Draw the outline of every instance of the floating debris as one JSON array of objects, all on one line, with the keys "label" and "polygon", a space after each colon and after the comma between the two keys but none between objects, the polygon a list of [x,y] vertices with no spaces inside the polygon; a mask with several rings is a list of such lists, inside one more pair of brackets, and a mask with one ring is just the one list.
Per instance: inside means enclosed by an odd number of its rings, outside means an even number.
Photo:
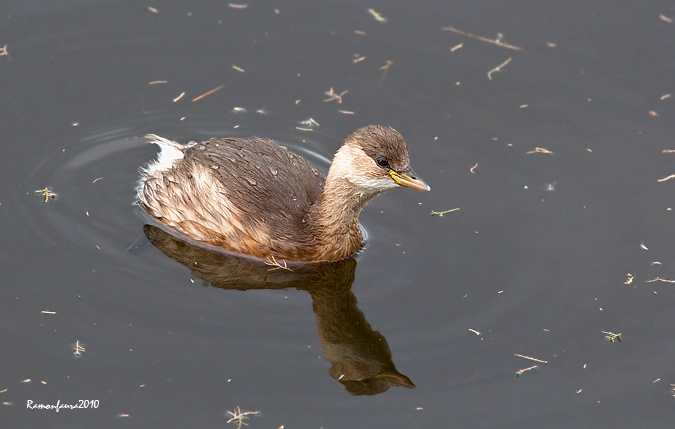
[{"label": "floating debris", "polygon": [[247,416],[252,415],[259,414],[259,411],[251,411],[241,412],[240,408],[241,407],[237,406],[236,410],[226,412],[232,416],[227,422],[228,424],[232,422],[237,422],[237,429],[241,429],[242,425],[247,425],[247,423],[244,423],[244,420],[250,418]]},{"label": "floating debris", "polygon": [[499,71],[505,66],[512,60],[512,58],[508,58],[508,59],[498,66],[491,70],[487,72],[487,77],[488,75],[489,80],[492,80],[492,76],[491,78],[492,73]]},{"label": "floating debris", "polygon": [[173,101],[174,103],[180,100],[185,94],[185,92],[182,92],[179,96],[173,99]]},{"label": "floating debris", "polygon": [[148,85],[165,84],[169,83],[168,82],[167,80],[160,80],[156,81],[152,81],[148,83]]},{"label": "floating debris", "polygon": [[346,90],[339,94],[335,93],[333,86],[332,88],[331,86],[330,90],[325,92],[325,94],[330,97],[329,98],[324,100],[324,102],[329,102],[335,100],[337,100],[338,104],[342,104],[342,96],[346,94],[348,91]]},{"label": "floating debris", "polygon": [[616,334],[612,332],[604,331],[601,332],[605,334],[606,334],[606,339],[610,342],[614,342],[616,341],[621,342],[620,335],[621,337],[621,333]]},{"label": "floating debris", "polygon": [[76,345],[73,350],[75,355],[80,355],[85,352],[85,348],[79,345],[79,339],[76,343]]},{"label": "floating debris", "polygon": [[536,368],[538,368],[538,366],[535,366],[537,365],[522,369],[516,372],[516,377],[519,377],[519,375]]},{"label": "floating debris", "polygon": [[460,210],[460,208],[455,208],[453,209],[448,210],[440,212],[439,212],[432,210],[431,211],[431,216],[439,215],[439,217],[443,217],[444,214]]},{"label": "floating debris", "polygon": [[42,190],[35,191],[35,194],[40,194],[44,197],[43,202],[43,203],[47,203],[50,198],[54,199],[57,194],[53,193],[49,188],[46,188]]},{"label": "floating debris", "polygon": [[379,13],[373,9],[369,7],[368,12],[368,13],[372,15],[375,20],[382,23],[386,23],[387,21],[388,20]]},{"label": "floating debris", "polygon": [[242,68],[235,65],[233,65],[232,68],[240,72],[244,73],[245,71],[246,70]]},{"label": "floating debris", "polygon": [[542,363],[548,363],[548,361],[544,360],[537,359],[532,357],[519,354],[514,354],[515,356],[530,360]]},{"label": "floating debris", "polygon": [[312,127],[317,127],[321,125],[311,117],[304,121],[301,121],[300,124],[305,126]]},{"label": "floating debris", "polygon": [[11,62],[11,58],[7,49],[7,45],[6,44],[1,48],[0,49],[0,56],[6,56]]},{"label": "floating debris", "polygon": [[380,69],[383,70],[383,73],[380,80],[380,86],[381,86],[388,72],[390,67],[394,64],[394,62],[390,60],[386,60],[386,61],[385,65],[381,66]]},{"label": "floating debris", "polygon": [[223,84],[193,99],[192,102],[195,102],[216,92],[222,89],[225,85]]},{"label": "floating debris", "polygon": [[475,35],[471,33],[460,30],[453,27],[442,27],[441,30],[444,31],[449,31],[484,42],[493,44],[502,47],[522,52],[523,48],[516,46],[508,44],[503,43],[498,40],[494,40],[480,36]]},{"label": "floating debris", "polygon": [[657,282],[657,281],[671,283],[675,283],[675,280],[664,279],[659,277],[655,277],[654,279],[648,280],[647,279],[646,283]]},{"label": "floating debris", "polygon": [[272,255],[272,257],[268,257],[265,261],[265,265],[276,267],[268,269],[268,271],[273,271],[279,269],[283,269],[289,271],[294,271],[288,267],[286,261],[284,260],[280,261],[283,263],[278,262]]},{"label": "floating debris", "polygon": [[553,152],[549,150],[544,148],[536,147],[534,150],[526,152],[526,154],[540,153],[547,154],[553,154]]}]

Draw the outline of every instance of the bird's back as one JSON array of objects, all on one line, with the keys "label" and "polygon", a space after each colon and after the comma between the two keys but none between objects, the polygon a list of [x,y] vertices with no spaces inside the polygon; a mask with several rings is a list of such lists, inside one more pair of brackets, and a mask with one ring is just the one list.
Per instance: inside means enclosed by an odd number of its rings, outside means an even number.
[{"label": "bird's back", "polygon": [[175,161],[172,168],[153,171],[150,178],[146,172],[139,191],[139,204],[153,217],[184,234],[208,243],[238,252],[264,257],[279,255],[303,259],[315,239],[307,227],[307,212],[318,200],[325,181],[324,177],[302,157],[280,146],[272,140],[253,137],[244,139],[237,138],[215,139],[187,146],[183,150],[183,159]]}]

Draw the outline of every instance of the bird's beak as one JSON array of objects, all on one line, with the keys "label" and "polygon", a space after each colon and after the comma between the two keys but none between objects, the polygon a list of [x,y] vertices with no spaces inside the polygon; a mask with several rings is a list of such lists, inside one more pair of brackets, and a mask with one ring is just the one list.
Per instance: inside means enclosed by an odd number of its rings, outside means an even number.
[{"label": "bird's beak", "polygon": [[392,170],[388,171],[392,177],[399,185],[413,188],[422,191],[430,191],[430,187],[421,179],[416,175],[412,169],[406,169],[406,170],[399,172]]}]

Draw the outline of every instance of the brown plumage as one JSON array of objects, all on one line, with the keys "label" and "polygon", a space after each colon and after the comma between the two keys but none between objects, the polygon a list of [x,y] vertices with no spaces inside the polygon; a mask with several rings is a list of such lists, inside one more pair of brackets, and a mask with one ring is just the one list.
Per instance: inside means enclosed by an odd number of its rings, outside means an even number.
[{"label": "brown plumage", "polygon": [[430,188],[410,170],[407,147],[401,135],[390,127],[367,126],[351,134],[336,154],[326,179],[302,157],[270,140],[255,137],[215,139],[185,146],[153,135],[149,136],[162,150],[158,159],[141,170],[141,182],[137,190],[138,204],[153,218],[189,238],[240,253],[259,257],[303,261],[336,260],[350,256],[363,246],[358,215],[367,202],[379,193],[402,186],[425,190]]}]

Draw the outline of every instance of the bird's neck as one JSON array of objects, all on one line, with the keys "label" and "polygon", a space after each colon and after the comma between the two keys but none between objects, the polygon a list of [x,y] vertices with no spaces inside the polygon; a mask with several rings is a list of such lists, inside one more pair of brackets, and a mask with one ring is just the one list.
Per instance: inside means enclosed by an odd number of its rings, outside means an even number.
[{"label": "bird's neck", "polygon": [[313,225],[317,239],[318,252],[321,259],[335,260],[347,257],[361,249],[363,242],[358,217],[363,208],[376,194],[366,192],[348,180],[349,171],[340,160],[340,153],[338,153],[330,168],[325,184],[318,201],[313,210],[312,217]]}]

